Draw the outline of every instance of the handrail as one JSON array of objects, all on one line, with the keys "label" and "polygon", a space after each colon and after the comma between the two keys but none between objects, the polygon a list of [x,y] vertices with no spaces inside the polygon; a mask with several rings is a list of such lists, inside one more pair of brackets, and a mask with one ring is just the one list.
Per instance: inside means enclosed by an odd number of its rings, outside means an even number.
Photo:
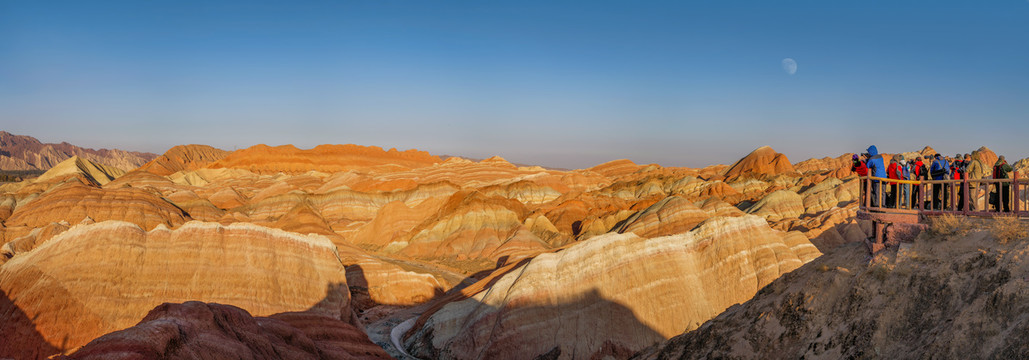
[{"label": "handrail", "polygon": [[[915,213],[928,215],[949,213],[970,216],[994,216],[1002,214],[1020,216],[1029,216],[1029,211],[1023,212],[1023,201],[1028,200],[1021,193],[1029,184],[1027,179],[1020,179],[1017,171],[1012,171],[1012,177],[1008,179],[966,179],[917,180],[895,179],[872,176],[859,177],[859,209],[863,211],[872,211],[888,213],[907,214]],[[879,189],[875,200],[869,194],[872,190],[875,181]],[[997,194],[997,204],[991,204],[988,197],[992,194]],[[1002,211],[1002,201],[1007,203],[1009,211]],[[990,211],[991,205],[996,206],[998,210]]]},{"label": "handrail", "polygon": [[[919,184],[922,182],[919,180],[907,180],[897,179],[885,178],[870,176],[870,175],[865,178],[868,179],[875,180],[879,180],[892,183],[911,184]],[[961,181],[959,180],[954,180],[957,181]]]}]

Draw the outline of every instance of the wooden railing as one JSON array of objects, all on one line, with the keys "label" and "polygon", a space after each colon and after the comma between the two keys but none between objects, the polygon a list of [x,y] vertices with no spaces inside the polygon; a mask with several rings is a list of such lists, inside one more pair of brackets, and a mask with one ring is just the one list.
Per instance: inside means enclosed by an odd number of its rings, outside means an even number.
[{"label": "wooden railing", "polygon": [[[1029,204],[1026,191],[1029,187],[1029,179],[1019,179],[1018,172],[1014,171],[1011,179],[947,180],[901,180],[868,176],[859,178],[860,196],[860,210],[886,213],[935,215],[944,214],[956,214],[970,216],[1029,216]],[[875,199],[871,194],[874,181],[879,183],[879,190]],[[1004,211],[1003,200],[1008,201],[1008,211]],[[996,205],[990,203],[991,196],[996,198]]]}]

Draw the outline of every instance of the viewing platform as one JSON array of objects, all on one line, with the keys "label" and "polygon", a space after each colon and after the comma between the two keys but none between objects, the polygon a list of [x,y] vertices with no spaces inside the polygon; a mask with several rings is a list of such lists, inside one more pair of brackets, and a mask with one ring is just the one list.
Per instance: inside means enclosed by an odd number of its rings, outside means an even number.
[{"label": "viewing platform", "polygon": [[[933,216],[948,215],[976,217],[1029,217],[1026,189],[1029,179],[1020,179],[1018,172],[1014,171],[1010,179],[948,180],[902,180],[868,176],[859,178],[860,203],[856,218],[873,221],[875,237],[865,240],[869,253],[873,255],[889,247],[896,248],[902,242],[910,242],[922,231],[928,227],[927,218]],[[875,182],[879,183],[878,194],[871,194]],[[1005,209],[1004,202],[1008,203]]]}]

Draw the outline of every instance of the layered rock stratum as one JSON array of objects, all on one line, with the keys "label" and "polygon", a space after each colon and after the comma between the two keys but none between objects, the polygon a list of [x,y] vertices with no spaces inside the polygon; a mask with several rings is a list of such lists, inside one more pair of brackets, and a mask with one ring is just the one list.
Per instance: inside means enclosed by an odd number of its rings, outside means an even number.
[{"label": "layered rock stratum", "polygon": [[423,358],[448,359],[489,358],[493,359],[547,356],[594,358],[609,356],[623,358],[655,342],[692,329],[729,306],[747,299],[768,283],[821,254],[802,234],[788,234],[772,230],[762,218],[748,217],[710,218],[694,230],[676,235],[642,238],[634,234],[608,234],[592,238],[557,252],[538,255],[524,265],[492,280],[490,286],[478,292],[465,291],[467,299],[451,302],[436,311],[424,315],[406,345],[413,355]]},{"label": "layered rock stratum", "polygon": [[[216,223],[190,222],[172,231],[162,224],[149,232],[134,224],[121,221],[109,221],[76,226],[11,259],[0,268],[0,289],[10,301],[0,314],[22,314],[34,324],[33,328],[47,344],[64,349],[71,349],[85,344],[98,336],[134,325],[151,309],[165,302],[203,301],[234,304],[260,317],[290,311],[308,311],[347,321],[353,319],[344,268],[331,241],[321,236],[307,236],[246,224],[221,225]],[[17,347],[33,347],[26,343],[4,351],[3,357],[31,353],[31,349],[21,352]],[[13,329],[0,337],[11,339],[27,329]],[[19,322],[25,319],[7,317],[4,322]]]}]

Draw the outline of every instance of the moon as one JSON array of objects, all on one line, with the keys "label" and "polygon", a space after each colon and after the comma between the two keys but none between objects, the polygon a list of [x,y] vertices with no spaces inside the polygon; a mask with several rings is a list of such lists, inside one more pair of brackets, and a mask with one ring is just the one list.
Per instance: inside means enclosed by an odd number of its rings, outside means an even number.
[{"label": "moon", "polygon": [[794,59],[790,58],[786,58],[782,60],[782,67],[784,71],[790,75],[794,75],[797,71],[798,64],[797,63]]}]

